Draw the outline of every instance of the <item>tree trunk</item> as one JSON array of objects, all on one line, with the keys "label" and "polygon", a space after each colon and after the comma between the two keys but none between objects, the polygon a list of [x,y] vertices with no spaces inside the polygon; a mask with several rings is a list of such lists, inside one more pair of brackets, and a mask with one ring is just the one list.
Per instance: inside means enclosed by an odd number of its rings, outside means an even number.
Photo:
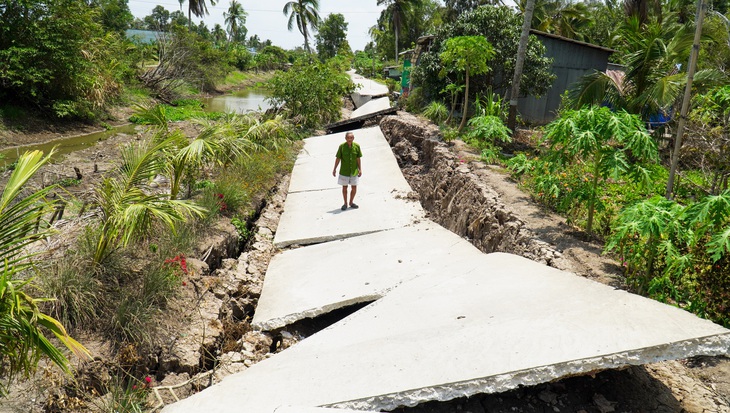
[{"label": "tree trunk", "polygon": [[396,26],[394,31],[395,33],[395,60],[396,66],[398,63],[398,37],[399,31],[397,27]]},{"label": "tree trunk", "polygon": [[665,195],[668,200],[673,198],[674,182],[686,119],[688,113],[691,94],[691,89],[699,52],[703,21],[705,13],[707,7],[706,0],[698,0],[696,19],[696,27],[693,44],[689,60],[687,76],[687,81],[677,129],[677,135],[672,155],[668,181]]},{"label": "tree trunk", "polygon": [[466,81],[465,86],[465,90],[464,103],[462,109],[462,117],[461,122],[458,129],[458,132],[461,133],[466,123],[467,114],[468,110],[468,106],[469,84],[469,66],[466,67],[465,76]]},{"label": "tree trunk", "polygon": [[520,84],[529,37],[529,33],[531,25],[531,20],[534,12],[535,0],[527,0],[524,15],[524,19],[516,59],[515,70],[512,82],[512,86],[510,95],[508,119],[507,127],[509,128],[513,137],[515,133],[516,123],[517,105],[519,94]]},{"label": "tree trunk", "polygon": [[595,204],[595,200],[599,175],[599,163],[596,159],[595,163],[595,167],[593,181],[591,191],[591,196],[589,200],[587,226],[586,230],[589,236],[592,235],[592,226],[594,214]]}]

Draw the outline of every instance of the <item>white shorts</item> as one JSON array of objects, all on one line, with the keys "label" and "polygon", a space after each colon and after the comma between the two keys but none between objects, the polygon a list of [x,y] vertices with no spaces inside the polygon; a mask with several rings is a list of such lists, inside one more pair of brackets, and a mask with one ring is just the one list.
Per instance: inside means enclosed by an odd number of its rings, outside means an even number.
[{"label": "white shorts", "polygon": [[359,181],[359,177],[357,175],[353,176],[349,176],[339,175],[338,178],[338,185],[345,186],[357,186]]}]

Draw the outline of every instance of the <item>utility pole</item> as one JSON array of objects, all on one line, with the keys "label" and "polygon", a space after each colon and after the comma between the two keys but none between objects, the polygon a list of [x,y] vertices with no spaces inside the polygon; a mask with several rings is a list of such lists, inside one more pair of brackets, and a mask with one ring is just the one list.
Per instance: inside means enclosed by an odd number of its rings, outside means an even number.
[{"label": "utility pole", "polygon": [[524,18],[520,40],[519,42],[514,74],[513,78],[509,104],[508,123],[507,125],[514,137],[516,128],[516,122],[517,106],[519,94],[521,75],[522,75],[531,24],[535,4],[535,0],[527,0],[524,12]]},{"label": "utility pole", "polygon": [[689,60],[687,75],[687,81],[681,109],[674,149],[672,153],[669,175],[666,191],[666,199],[672,199],[673,195],[673,188],[680,150],[691,96],[691,89],[696,68],[700,45],[700,41],[704,17],[707,7],[706,0],[698,0],[696,19],[696,27],[693,44]]}]

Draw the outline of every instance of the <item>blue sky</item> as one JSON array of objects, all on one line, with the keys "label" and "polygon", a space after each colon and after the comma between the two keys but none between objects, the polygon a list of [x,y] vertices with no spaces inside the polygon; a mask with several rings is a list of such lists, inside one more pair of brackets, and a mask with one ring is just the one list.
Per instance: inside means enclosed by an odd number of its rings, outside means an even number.
[{"label": "blue sky", "polygon": [[[303,38],[295,26],[292,32],[287,30],[287,18],[282,11],[288,0],[239,0],[248,14],[246,26],[250,35],[257,34],[262,40],[269,39],[275,44],[284,48],[289,49],[303,45]],[[368,33],[369,28],[375,24],[383,7],[377,6],[377,0],[320,0],[320,15],[324,18],[331,13],[342,13],[348,23],[348,40],[353,50],[362,50],[370,40]],[[176,0],[128,0],[133,16],[141,18],[150,14],[152,9],[158,4],[170,11],[180,10],[180,3]],[[208,1],[208,8],[210,15],[205,17],[204,22],[211,29],[217,23],[225,28],[223,14],[228,8],[231,0],[222,0],[212,7]],[[183,3],[183,10],[187,16],[187,0]],[[195,23],[201,21],[193,16]]]}]

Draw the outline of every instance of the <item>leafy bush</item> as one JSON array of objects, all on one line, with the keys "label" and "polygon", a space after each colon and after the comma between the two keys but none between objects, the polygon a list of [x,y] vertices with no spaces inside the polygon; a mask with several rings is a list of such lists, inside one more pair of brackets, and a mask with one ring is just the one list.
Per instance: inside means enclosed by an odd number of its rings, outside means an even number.
[{"label": "leafy bush", "polygon": [[354,89],[354,85],[348,75],[333,68],[326,64],[315,63],[311,64],[299,63],[286,72],[279,72],[270,80],[271,94],[270,102],[273,106],[285,112],[298,123],[307,128],[315,128],[339,120],[341,115],[341,98],[351,93]]},{"label": "leafy bush", "polygon": [[426,98],[423,93],[423,89],[419,87],[414,87],[410,92],[407,98],[406,98],[404,106],[406,110],[413,113],[417,113],[421,111],[427,104]]},{"label": "leafy bush", "polygon": [[436,124],[440,124],[445,121],[448,116],[448,110],[442,102],[434,101],[429,104],[422,112],[424,116]]},{"label": "leafy bush", "polygon": [[365,52],[359,51],[355,55],[353,61],[353,67],[357,73],[367,78],[375,78],[379,76],[383,73],[383,65],[382,61]]},{"label": "leafy bush", "polygon": [[507,143],[511,142],[510,131],[499,117],[490,115],[472,117],[468,122],[470,129],[466,136],[466,142],[481,149],[481,159],[488,163],[493,163],[498,160],[500,151],[497,146],[499,142],[503,143]]},{"label": "leafy bush", "polygon": [[613,232],[605,249],[616,252],[624,265],[628,280],[635,289],[661,301],[679,303],[690,310],[730,326],[730,318],[727,311],[730,299],[727,288],[730,283],[727,270],[730,256],[730,190],[717,195],[708,196],[695,203],[685,206],[658,196],[639,202],[624,209],[617,217]]},{"label": "leafy bush", "polygon": [[[447,77],[439,77],[442,66],[439,56],[443,51],[444,45],[448,39],[459,36],[484,36],[494,49],[495,55],[492,61],[499,62],[490,73],[476,77],[470,82],[475,93],[481,94],[489,88],[499,91],[507,89],[513,76],[523,17],[517,12],[505,6],[481,6],[472,11],[461,15],[454,24],[443,26],[436,34],[430,50],[422,55],[419,64],[412,72],[412,82],[423,87],[425,95],[433,99],[445,93],[445,87],[451,83],[463,83],[454,74]],[[551,69],[550,59],[544,57],[545,49],[541,42],[534,36],[530,36],[521,84],[521,93],[528,95],[541,95],[545,93],[554,79]]]}]

